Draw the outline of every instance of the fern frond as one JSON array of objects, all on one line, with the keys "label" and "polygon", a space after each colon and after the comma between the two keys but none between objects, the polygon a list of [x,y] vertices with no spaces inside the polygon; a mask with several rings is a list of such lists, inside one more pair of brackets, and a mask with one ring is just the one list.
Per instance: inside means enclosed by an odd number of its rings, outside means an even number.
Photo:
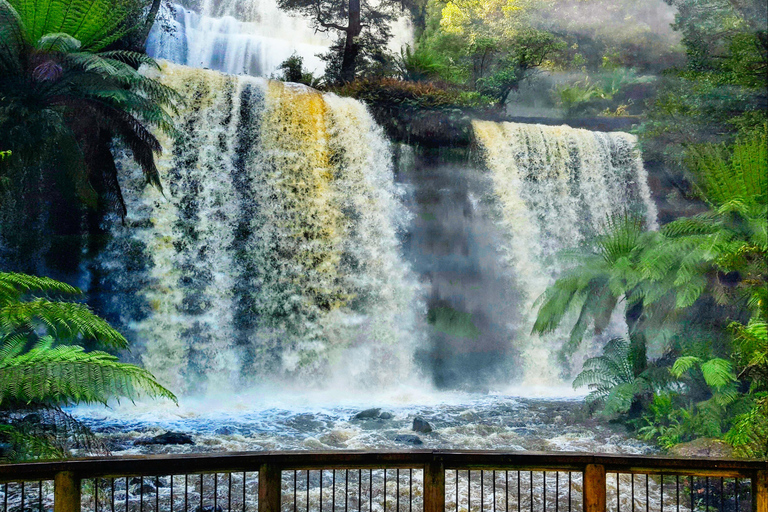
[{"label": "fern frond", "polygon": [[10,303],[0,307],[0,333],[10,333],[23,328],[33,327],[35,321],[42,322],[51,334],[60,339],[78,339],[83,338],[97,341],[104,346],[114,348],[127,348],[128,344],[124,337],[104,320],[96,315],[84,304],[61,302],[53,302],[42,298],[27,302]]},{"label": "fern frond", "polygon": [[24,274],[0,272],[0,304],[14,300],[18,300],[25,294],[36,292],[41,292],[46,295],[55,294],[62,294],[81,295],[82,291],[77,288],[50,278],[33,276]]},{"label": "fern frond", "polygon": [[670,371],[675,377],[679,378],[686,372],[700,364],[702,361],[699,357],[691,356],[681,356],[676,359]]},{"label": "fern frond", "polygon": [[107,403],[110,398],[123,396],[133,400],[143,394],[177,401],[173,394],[157,382],[149,372],[133,365],[118,362],[116,357],[103,352],[86,352],[80,346],[62,346],[51,348],[52,338],[46,337],[29,352],[0,362],[0,404],[8,400],[30,403],[68,404],[73,403]]}]

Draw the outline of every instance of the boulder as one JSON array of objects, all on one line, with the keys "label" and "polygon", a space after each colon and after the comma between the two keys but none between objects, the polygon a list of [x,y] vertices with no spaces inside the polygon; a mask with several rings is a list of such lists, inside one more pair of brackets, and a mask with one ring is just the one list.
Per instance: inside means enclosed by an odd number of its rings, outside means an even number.
[{"label": "boulder", "polygon": [[380,408],[370,408],[372,409],[367,409],[357,413],[352,419],[374,419],[379,417],[381,410]]},{"label": "boulder", "polygon": [[195,507],[194,512],[223,512],[223,508],[219,505],[218,504],[215,508],[211,505],[203,506],[197,505],[199,506]]},{"label": "boulder", "polygon": [[410,434],[400,434],[402,435],[397,435],[394,439],[395,442],[399,442],[414,445],[422,445],[423,441],[418,436]]},{"label": "boulder", "polygon": [[710,438],[700,438],[692,441],[678,444],[669,449],[671,454],[680,457],[695,457],[718,458],[733,458],[733,448],[729,445],[721,440]]},{"label": "boulder", "polygon": [[191,436],[187,434],[176,432],[167,432],[151,438],[143,440],[138,440],[133,444],[138,445],[193,445],[195,444]]},{"label": "boulder", "polygon": [[392,419],[394,418],[394,414],[389,412],[383,412],[379,415],[379,419],[387,420]]},{"label": "boulder", "polygon": [[425,420],[418,416],[414,418],[413,423],[412,430],[417,432],[426,433],[432,432],[432,426]]}]

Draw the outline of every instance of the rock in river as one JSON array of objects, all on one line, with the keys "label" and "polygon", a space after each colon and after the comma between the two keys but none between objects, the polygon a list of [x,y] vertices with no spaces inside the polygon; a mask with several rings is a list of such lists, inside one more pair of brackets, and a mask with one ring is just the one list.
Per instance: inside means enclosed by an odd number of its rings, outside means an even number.
[{"label": "rock in river", "polygon": [[393,439],[397,442],[405,443],[415,445],[422,445],[423,441],[418,436],[410,434],[402,434],[397,436]]},{"label": "rock in river", "polygon": [[418,416],[414,418],[413,423],[412,430],[423,433],[428,433],[433,431],[432,426],[425,420]]},{"label": "rock in river", "polygon": [[150,439],[138,440],[133,444],[138,445],[187,445],[185,444],[193,445],[195,444],[192,438],[187,434],[175,432],[166,432]]}]

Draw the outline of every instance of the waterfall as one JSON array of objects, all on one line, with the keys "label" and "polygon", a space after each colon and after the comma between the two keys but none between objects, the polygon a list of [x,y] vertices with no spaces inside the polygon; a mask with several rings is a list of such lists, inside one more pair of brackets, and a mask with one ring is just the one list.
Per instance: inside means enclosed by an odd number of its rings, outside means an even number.
[{"label": "waterfall", "polygon": [[[645,216],[649,229],[657,229],[656,208],[650,196],[646,173],[636,143],[636,137],[625,133],[602,133],[566,127],[475,121],[474,131],[486,164],[492,175],[494,194],[501,210],[501,224],[509,236],[506,256],[515,273],[524,298],[519,308],[523,313],[522,325],[517,326],[524,366],[524,383],[530,385],[552,385],[560,380],[554,356],[566,335],[564,330],[544,336],[529,335],[536,316],[535,301],[554,280],[562,269],[555,256],[562,250],[575,247],[600,230],[609,215],[633,210]],[[621,334],[623,320],[616,318],[613,334]]]},{"label": "waterfall", "polygon": [[413,373],[410,364],[412,347],[419,339],[417,324],[424,313],[417,302],[417,284],[399,254],[398,233],[409,220],[393,177],[391,146],[362,103],[300,86],[250,77],[237,77],[164,63],[160,78],[189,100],[177,119],[178,136],[161,138],[165,153],[157,160],[165,194],[145,184],[139,168],[126,156],[119,161],[129,214],[124,224],[114,221],[110,241],[99,257],[94,273],[100,276],[104,308],[113,312],[140,350],[142,364],[177,392],[230,389],[264,377],[285,375],[326,380],[341,375],[349,383],[375,385]]},{"label": "waterfall", "polygon": [[263,2],[259,16],[248,16],[249,21],[240,21],[230,14],[214,17],[208,8],[201,14],[177,4],[162,9],[147,41],[147,51],[150,56],[190,66],[215,70],[231,74],[244,74],[263,77],[272,77],[282,62],[295,53],[302,57],[305,68],[319,76],[324,71],[324,63],[317,55],[327,52],[332,40],[324,34],[315,33],[306,21],[278,10],[274,2]]},{"label": "waterfall", "polygon": [[[199,12],[179,4],[163,5],[147,40],[147,53],[152,57],[194,67],[215,70],[230,74],[241,74],[269,78],[276,74],[280,64],[295,53],[303,59],[304,67],[318,77],[324,73],[325,62],[318,57],[328,51],[339,32],[319,32],[312,27],[310,20],[279,9],[275,0],[224,0],[217,2],[203,1],[199,7]],[[388,46],[396,54],[404,44],[412,44],[413,30],[407,17],[403,16],[390,25],[394,37]]]}]

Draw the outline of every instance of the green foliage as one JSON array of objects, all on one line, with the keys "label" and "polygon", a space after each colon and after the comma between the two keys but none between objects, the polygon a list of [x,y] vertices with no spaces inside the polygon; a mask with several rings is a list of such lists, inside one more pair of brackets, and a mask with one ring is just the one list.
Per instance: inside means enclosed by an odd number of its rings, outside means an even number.
[{"label": "green foliage", "polygon": [[[132,29],[125,22],[143,7],[143,3],[135,0],[7,0],[24,21],[29,39],[33,41],[42,41],[56,37],[55,34],[65,34],[80,42],[78,46],[85,50],[98,51],[121,38]],[[70,52],[78,48],[61,48],[49,47],[44,50]]]},{"label": "green foliage", "polygon": [[760,131],[748,134],[737,141],[731,150],[723,144],[712,144],[694,145],[690,147],[688,166],[694,175],[699,186],[700,196],[715,207],[719,207],[737,201],[749,206],[764,204],[768,201],[768,124]]},{"label": "green foliage", "polygon": [[[0,0],[0,35],[4,44],[0,48],[0,139],[14,147],[13,166],[5,175],[22,189],[25,174],[36,168],[54,167],[63,175],[71,187],[82,200],[94,206],[118,208],[124,215],[125,208],[109,146],[113,137],[121,141],[131,152],[143,169],[149,183],[161,187],[153,156],[162,149],[150,126],[173,134],[172,115],[180,98],[173,90],[137,71],[137,65],[157,66],[147,55],[126,51],[106,51],[96,54],[85,50],[102,48],[112,39],[105,34],[115,29],[115,16],[126,16],[119,3],[111,15],[104,18],[86,16],[87,12],[99,12],[112,3],[98,0],[73,0],[67,3],[55,0],[18,1],[23,11],[17,12],[7,0]],[[49,10],[54,13],[47,24],[38,16]],[[58,32],[39,34],[46,27],[54,27]],[[58,18],[62,4],[67,9],[63,19]],[[78,40],[74,34],[90,38],[85,41]],[[73,33],[60,32],[71,29]]]},{"label": "green foliage", "polygon": [[585,362],[582,370],[572,383],[575,389],[586,385],[590,391],[586,398],[587,403],[602,407],[603,414],[610,416],[627,413],[641,394],[648,391],[648,383],[645,376],[634,374],[639,362],[634,359],[638,356],[637,351],[632,350],[632,342],[622,338],[614,338],[605,344],[602,356],[589,358]]},{"label": "green foliage", "polygon": [[342,95],[354,97],[361,100],[379,105],[395,106],[421,110],[430,109],[445,109],[481,107],[487,107],[492,100],[476,93],[458,90],[454,88],[444,88],[434,83],[428,82],[409,82],[400,80],[384,78],[380,79],[358,80],[343,87],[337,91]]},{"label": "green foliage", "polygon": [[748,411],[735,417],[732,427],[725,436],[725,440],[735,447],[737,455],[749,458],[764,459],[768,456],[768,393],[762,392],[751,396],[752,404]]},{"label": "green foliage", "polygon": [[553,332],[567,317],[569,312],[578,310],[578,315],[570,333],[570,339],[565,349],[569,351],[576,350],[591,324],[597,334],[608,326],[612,313],[620,301],[624,300],[627,309],[640,305],[646,292],[641,283],[642,277],[637,264],[638,254],[649,235],[644,230],[644,221],[638,216],[627,214],[608,218],[605,231],[593,240],[592,245],[570,255],[577,265],[563,273],[537,300],[538,312],[533,331],[539,333]]},{"label": "green foliage", "polygon": [[303,65],[303,58],[295,53],[280,64],[278,70],[282,71],[282,74],[277,76],[276,78],[283,81],[303,84],[312,87],[317,87],[319,84],[319,79],[316,79],[311,72],[305,71]]},{"label": "green foliage", "polygon": [[399,57],[396,61],[399,76],[404,80],[416,82],[433,80],[441,78],[445,73],[445,67],[441,61],[440,56],[435,52],[425,47],[421,46],[413,50],[410,45],[406,45],[401,51]]},{"label": "green foliage", "polygon": [[[107,348],[127,348],[127,341],[106,322],[82,304],[51,299],[55,295],[80,295],[79,289],[49,278],[10,273],[0,273],[0,412],[6,415],[5,421],[0,417],[0,435],[12,444],[13,451],[5,457],[60,456],[67,452],[63,447],[68,437],[88,437],[88,430],[61,411],[60,407],[80,403],[107,403],[110,399],[124,397],[132,400],[142,395],[165,398],[176,401],[175,396],[157,382],[148,371],[133,365],[119,362],[117,357],[102,351],[87,351],[76,343],[92,342]],[[41,420],[30,426],[11,419],[30,412],[47,415],[48,420]]]},{"label": "green foliage", "polygon": [[477,92],[493,99],[498,106],[504,106],[510,93],[517,88],[521,82],[533,73],[552,55],[562,48],[560,40],[552,33],[538,29],[531,22],[531,13],[536,9],[536,2],[524,0],[494,0],[490,1],[464,0],[441,1],[435,0],[428,4],[427,28],[417,44],[416,51],[409,57],[412,68],[424,70],[413,73],[433,79],[440,79]]}]

